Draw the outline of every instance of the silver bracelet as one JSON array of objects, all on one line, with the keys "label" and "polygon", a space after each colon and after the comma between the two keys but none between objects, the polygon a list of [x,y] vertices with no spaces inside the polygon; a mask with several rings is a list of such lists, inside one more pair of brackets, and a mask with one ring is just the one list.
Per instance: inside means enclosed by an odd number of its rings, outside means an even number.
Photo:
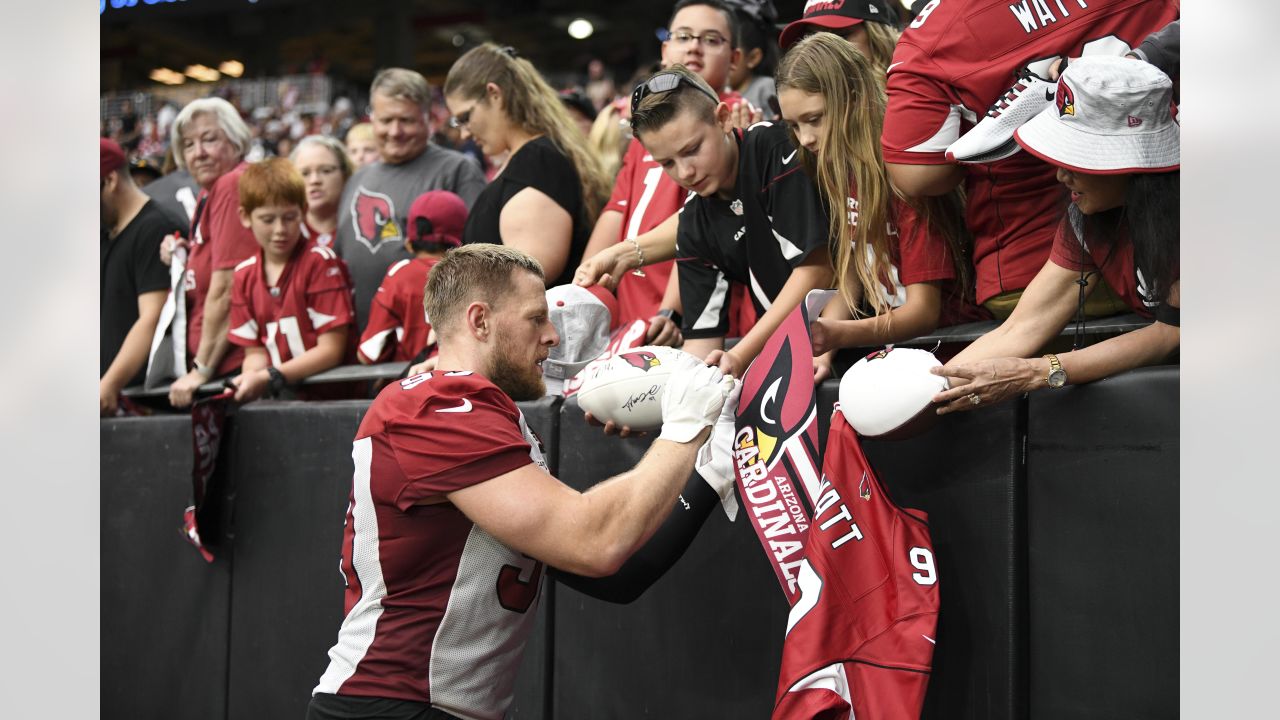
[{"label": "silver bracelet", "polygon": [[206,381],[213,377],[215,371],[214,367],[204,364],[197,360],[193,360],[195,371],[203,377]]},{"label": "silver bracelet", "polygon": [[632,243],[637,255],[638,260],[638,264],[636,268],[632,270],[632,274],[638,277],[645,277],[646,273],[642,270],[645,264],[644,259],[644,255],[639,243],[635,238],[628,238],[627,241]]}]

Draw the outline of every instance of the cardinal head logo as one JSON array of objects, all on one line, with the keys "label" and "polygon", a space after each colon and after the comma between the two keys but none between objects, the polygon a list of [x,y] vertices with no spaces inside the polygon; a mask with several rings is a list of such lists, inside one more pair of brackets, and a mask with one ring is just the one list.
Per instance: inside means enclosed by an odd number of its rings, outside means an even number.
[{"label": "cardinal head logo", "polygon": [[371,252],[375,252],[382,243],[402,240],[402,234],[394,218],[394,209],[391,199],[386,195],[360,187],[353,196],[351,208],[352,220],[356,238],[368,248]]},{"label": "cardinal head logo", "polygon": [[1068,115],[1074,116],[1075,112],[1074,95],[1069,85],[1064,79],[1060,79],[1055,99],[1056,104],[1060,117]]},{"label": "cardinal head logo", "polygon": [[646,351],[637,351],[635,352],[623,353],[618,356],[629,364],[647,372],[652,368],[661,365],[661,361],[652,352]]}]

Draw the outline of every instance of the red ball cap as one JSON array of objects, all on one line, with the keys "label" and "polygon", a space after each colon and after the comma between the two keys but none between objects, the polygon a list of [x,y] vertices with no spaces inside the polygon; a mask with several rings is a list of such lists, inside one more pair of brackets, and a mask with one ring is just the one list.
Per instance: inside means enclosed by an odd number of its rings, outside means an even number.
[{"label": "red ball cap", "polygon": [[442,190],[432,190],[424,193],[414,200],[408,213],[408,239],[412,242],[418,241],[439,243],[448,246],[458,247],[462,244],[461,240],[468,213],[465,203],[459,196],[451,192]]},{"label": "red ball cap", "polygon": [[107,138],[100,138],[100,179],[106,177],[106,175],[124,166],[126,161],[124,152],[120,146],[114,141]]}]

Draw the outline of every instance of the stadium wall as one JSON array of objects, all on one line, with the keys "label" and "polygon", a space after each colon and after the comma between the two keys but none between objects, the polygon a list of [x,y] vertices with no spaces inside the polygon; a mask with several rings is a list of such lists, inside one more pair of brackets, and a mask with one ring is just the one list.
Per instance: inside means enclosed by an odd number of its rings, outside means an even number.
[{"label": "stadium wall", "polygon": [[[895,501],[927,511],[940,574],[941,607],[935,661],[924,717],[949,719],[1176,717],[1178,690],[1178,368],[1171,366],[1139,370],[1099,382],[945,418],[924,434],[906,441],[866,441],[868,455]],[[102,568],[101,708],[103,718],[301,718],[341,621],[343,588],[338,563],[351,471],[350,442],[368,401],[254,404],[237,411],[228,423],[219,469],[225,479],[217,519],[202,530],[216,557],[208,565],[178,532],[190,490],[191,442],[189,417],[108,419],[101,422]],[[749,527],[715,512],[679,563],[632,605],[610,605],[548,580],[534,636],[527,650],[510,718],[768,718],[772,702],[788,608]],[[585,423],[575,401],[544,400],[521,405],[559,477],[580,490],[634,464],[645,449],[646,440],[609,438]],[[823,438],[838,385],[831,380],[818,391]]]}]

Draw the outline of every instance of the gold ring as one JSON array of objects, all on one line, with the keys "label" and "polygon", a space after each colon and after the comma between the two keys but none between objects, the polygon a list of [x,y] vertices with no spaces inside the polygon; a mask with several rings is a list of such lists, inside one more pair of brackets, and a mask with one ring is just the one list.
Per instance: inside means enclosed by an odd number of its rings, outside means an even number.
[{"label": "gold ring", "polygon": [[981,404],[981,399],[976,393],[972,393],[967,396],[971,404],[975,406]]}]

